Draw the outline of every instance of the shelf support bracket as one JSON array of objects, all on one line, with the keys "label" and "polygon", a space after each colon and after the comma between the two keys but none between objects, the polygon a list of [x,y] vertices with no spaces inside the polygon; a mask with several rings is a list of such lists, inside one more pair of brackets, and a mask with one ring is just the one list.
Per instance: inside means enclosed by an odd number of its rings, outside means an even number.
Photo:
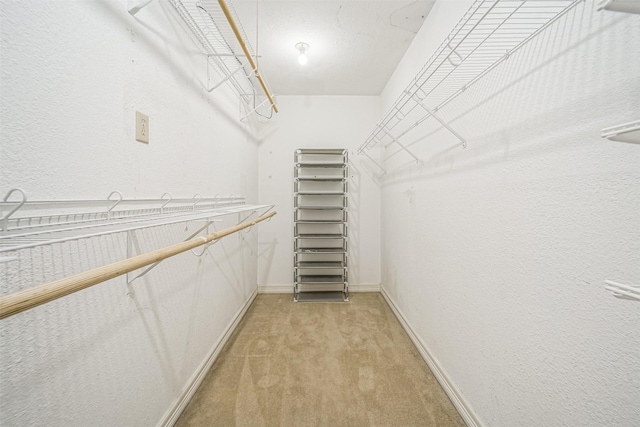
[{"label": "shelf support bracket", "polygon": [[128,0],[128,6],[127,4],[128,11],[131,15],[135,15],[136,14],[142,9],[154,0]]},{"label": "shelf support bracket", "polygon": [[[134,281],[144,276],[162,262],[161,260],[150,265],[140,273],[134,277],[130,278],[131,273],[127,273],[127,285],[131,285]],[[127,258],[130,258],[134,256],[133,251],[133,241],[135,240],[135,236],[134,232],[129,232],[127,235],[128,244],[127,242]],[[209,227],[213,223],[220,220],[207,220],[204,225],[197,230],[189,236],[183,240],[183,242],[189,240],[193,238]],[[192,251],[196,256],[202,256],[208,245],[203,249],[203,251],[200,255]],[[210,245],[218,242],[217,240],[209,244]]]},{"label": "shelf support bracket", "polygon": [[381,170],[383,174],[386,174],[386,170],[377,162],[370,156],[364,151],[360,151],[359,154],[361,154],[365,156]]},{"label": "shelf support bracket", "polygon": [[401,143],[391,134],[381,127],[380,129],[388,136],[397,144],[399,145],[401,149],[408,153],[409,155],[415,159],[417,163],[421,163],[420,159],[417,157]]},{"label": "shelf support bracket", "polygon": [[242,121],[248,118],[248,117],[254,113],[261,107],[265,104],[272,101],[268,100],[270,99],[265,99],[265,100],[252,109],[246,114],[240,118],[240,121]]},{"label": "shelf support bracket", "polygon": [[414,93],[413,99],[431,116],[435,119],[455,136],[459,139],[462,144],[463,148],[467,148],[467,143],[465,138],[456,131],[436,114],[434,110],[429,109],[422,100],[420,100]]},{"label": "shelf support bracket", "polygon": [[[239,67],[230,73],[223,79],[211,88],[206,90],[209,92],[212,92],[230,79],[238,72],[245,69],[243,68],[248,64],[244,63],[241,63],[240,67]],[[207,67],[207,78],[209,82],[210,80],[210,69],[209,62],[207,62],[208,66]],[[250,73],[250,76],[246,76],[246,72],[245,75],[247,78],[251,76],[254,73]]]},{"label": "shelf support bracket", "polygon": [[[255,210],[252,213],[247,216],[240,221],[235,225],[238,225],[245,222],[259,211]],[[270,207],[260,214],[257,216],[263,216],[265,215],[273,209],[275,205],[271,205]],[[246,229],[245,228],[245,233],[247,233],[253,228],[252,226]]]}]

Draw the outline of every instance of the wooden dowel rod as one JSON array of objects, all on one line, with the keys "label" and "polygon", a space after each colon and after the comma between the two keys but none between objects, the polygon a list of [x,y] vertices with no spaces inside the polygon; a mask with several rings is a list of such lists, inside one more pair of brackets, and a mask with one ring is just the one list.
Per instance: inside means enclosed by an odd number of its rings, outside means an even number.
[{"label": "wooden dowel rod", "polygon": [[218,0],[218,2],[233,31],[251,66],[253,71],[262,87],[272,106],[275,112],[278,113],[278,109],[262,77],[259,72],[252,56],[248,49],[244,40],[237,26],[225,0]]},{"label": "wooden dowel rod", "polygon": [[2,319],[81,290],[140,268],[163,260],[167,258],[197,247],[252,226],[273,216],[277,213],[272,212],[253,220],[213,233],[130,258],[31,288],[22,290],[6,296],[0,297],[0,319]]}]

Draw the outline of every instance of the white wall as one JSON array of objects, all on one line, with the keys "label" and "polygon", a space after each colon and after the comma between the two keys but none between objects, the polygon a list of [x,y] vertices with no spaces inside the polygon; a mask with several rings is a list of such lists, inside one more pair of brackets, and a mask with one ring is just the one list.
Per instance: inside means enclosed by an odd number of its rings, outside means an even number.
[{"label": "white wall", "polygon": [[261,203],[275,204],[280,221],[268,230],[259,230],[259,241],[258,284],[266,288],[293,290],[293,169],[294,151],[299,148],[348,148],[350,157],[349,232],[349,284],[355,288],[359,285],[380,285],[380,203],[376,172],[354,151],[365,139],[379,115],[379,97],[339,96],[282,96],[277,99],[281,110],[265,130],[259,149],[260,166],[259,177],[259,191]]},{"label": "white wall", "polygon": [[[603,140],[599,136],[601,128],[640,118],[640,16],[597,11],[589,0],[440,112],[468,140],[469,148],[463,150],[449,133],[430,123],[404,141],[423,162],[419,166],[407,155],[392,148],[383,154],[388,173],[382,184],[382,285],[482,424],[490,426],[632,426],[640,421],[640,303],[613,298],[603,287],[607,279],[640,286],[640,145]],[[385,109],[431,53],[444,36],[439,23],[448,22],[451,29],[470,2],[438,2],[435,6],[382,97]]]},{"label": "white wall", "polygon": [[[157,198],[167,191],[178,197],[223,194],[245,194],[253,204],[257,201],[257,143],[238,120],[238,103],[225,87],[211,94],[206,93],[206,61],[168,2],[154,1],[133,18],[126,11],[127,1],[90,1],[43,2],[35,1],[1,1],[0,193],[3,197],[10,188],[21,187],[31,199],[104,199],[112,190],[120,190],[125,198]],[[174,404],[238,310],[255,290],[257,279],[257,231],[230,236],[199,258],[187,253],[168,260],[128,287],[123,276],[0,322],[0,425],[131,426],[156,425]],[[5,294],[126,257],[126,236],[119,235],[18,252],[19,261],[0,263],[0,293]],[[152,229],[137,233],[141,252],[179,242],[193,232],[197,223]],[[150,145],[134,141],[134,116],[136,109],[150,115]],[[238,222],[237,214],[216,225],[219,229]]]}]

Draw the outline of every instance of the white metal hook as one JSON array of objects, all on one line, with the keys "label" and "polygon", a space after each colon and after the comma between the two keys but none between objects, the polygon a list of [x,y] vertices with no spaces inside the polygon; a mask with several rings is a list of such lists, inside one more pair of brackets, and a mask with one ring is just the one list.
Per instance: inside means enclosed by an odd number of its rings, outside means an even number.
[{"label": "white metal hook", "polygon": [[447,47],[451,50],[453,55],[457,56],[458,60],[457,62],[452,59],[451,54],[447,57],[447,59],[450,63],[452,66],[456,67],[460,65],[463,60],[460,54],[458,53],[452,48],[451,47],[449,43],[447,43]]},{"label": "white metal hook", "polygon": [[[247,234],[251,231],[255,224],[253,224],[244,230],[245,234]],[[254,215],[257,211],[254,211],[252,214],[243,221],[241,222],[246,222],[247,219]]]},{"label": "white metal hook", "polygon": [[122,194],[118,191],[114,191],[107,196],[107,200],[112,200],[111,198],[115,193],[118,197],[118,198],[112,206],[108,209],[107,214],[107,219],[110,220],[112,215],[112,210],[121,202],[123,198]]},{"label": "white metal hook", "polygon": [[197,204],[202,200],[202,196],[200,193],[196,193],[193,198],[195,201],[192,206],[192,209],[195,210]]},{"label": "white metal hook", "polygon": [[[208,246],[210,245],[206,244],[206,238],[205,236],[201,236],[200,239],[202,239],[205,243],[201,252],[199,253],[196,252],[195,249],[191,249],[192,254],[193,254],[198,257],[202,257],[208,248]],[[208,232],[208,226],[207,228],[207,234]]]},{"label": "white metal hook", "polygon": [[22,189],[18,188],[13,188],[6,194],[3,200],[6,203],[13,192],[17,192],[21,194],[22,198],[19,202],[17,206],[10,211],[2,218],[1,222],[1,230],[6,231],[8,230],[8,221],[9,217],[23,206],[26,202],[27,198],[25,193]]},{"label": "white metal hook", "polygon": [[[206,243],[206,237],[204,236],[200,236],[200,240],[201,238],[205,243],[201,252],[200,253],[196,252],[195,248],[191,249],[191,253],[196,256],[198,257],[202,257],[208,249],[211,246],[219,242],[219,239],[214,240],[208,243]],[[205,235],[209,235],[209,225],[207,225],[205,231]]]},{"label": "white metal hook", "polygon": [[[259,216],[263,216],[267,214],[272,210],[274,209],[275,205],[270,206],[265,212],[264,212]],[[274,217],[272,216],[267,219],[267,222],[272,221],[270,220]]]},{"label": "white metal hook", "polygon": [[204,245],[202,251],[199,253],[196,252],[195,249],[191,249],[192,254],[198,257],[202,257],[209,248],[213,245],[217,244],[220,240],[218,239],[213,241],[212,241]]},{"label": "white metal hook", "polygon": [[[161,200],[167,200],[162,204],[160,213],[163,214],[164,212],[164,208],[172,201],[172,197],[171,193],[167,192],[166,192],[161,196]],[[170,197],[167,199],[165,199],[165,195],[166,196]]]}]

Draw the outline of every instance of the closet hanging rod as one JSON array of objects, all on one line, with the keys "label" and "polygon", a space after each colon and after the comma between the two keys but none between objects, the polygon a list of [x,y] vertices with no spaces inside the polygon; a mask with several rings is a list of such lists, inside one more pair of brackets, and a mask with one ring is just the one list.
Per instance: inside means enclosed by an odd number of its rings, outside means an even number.
[{"label": "closet hanging rod", "polygon": [[265,82],[260,74],[256,64],[238,28],[225,0],[217,0],[225,16],[237,39],[255,75],[263,89],[274,111],[278,114],[278,109],[272,96]]},{"label": "closet hanging rod", "polygon": [[146,266],[206,244],[255,225],[274,216],[277,212],[272,212],[260,217],[223,230],[143,254],[90,270],[74,275],[0,297],[0,319],[6,318],[54,300]]}]

